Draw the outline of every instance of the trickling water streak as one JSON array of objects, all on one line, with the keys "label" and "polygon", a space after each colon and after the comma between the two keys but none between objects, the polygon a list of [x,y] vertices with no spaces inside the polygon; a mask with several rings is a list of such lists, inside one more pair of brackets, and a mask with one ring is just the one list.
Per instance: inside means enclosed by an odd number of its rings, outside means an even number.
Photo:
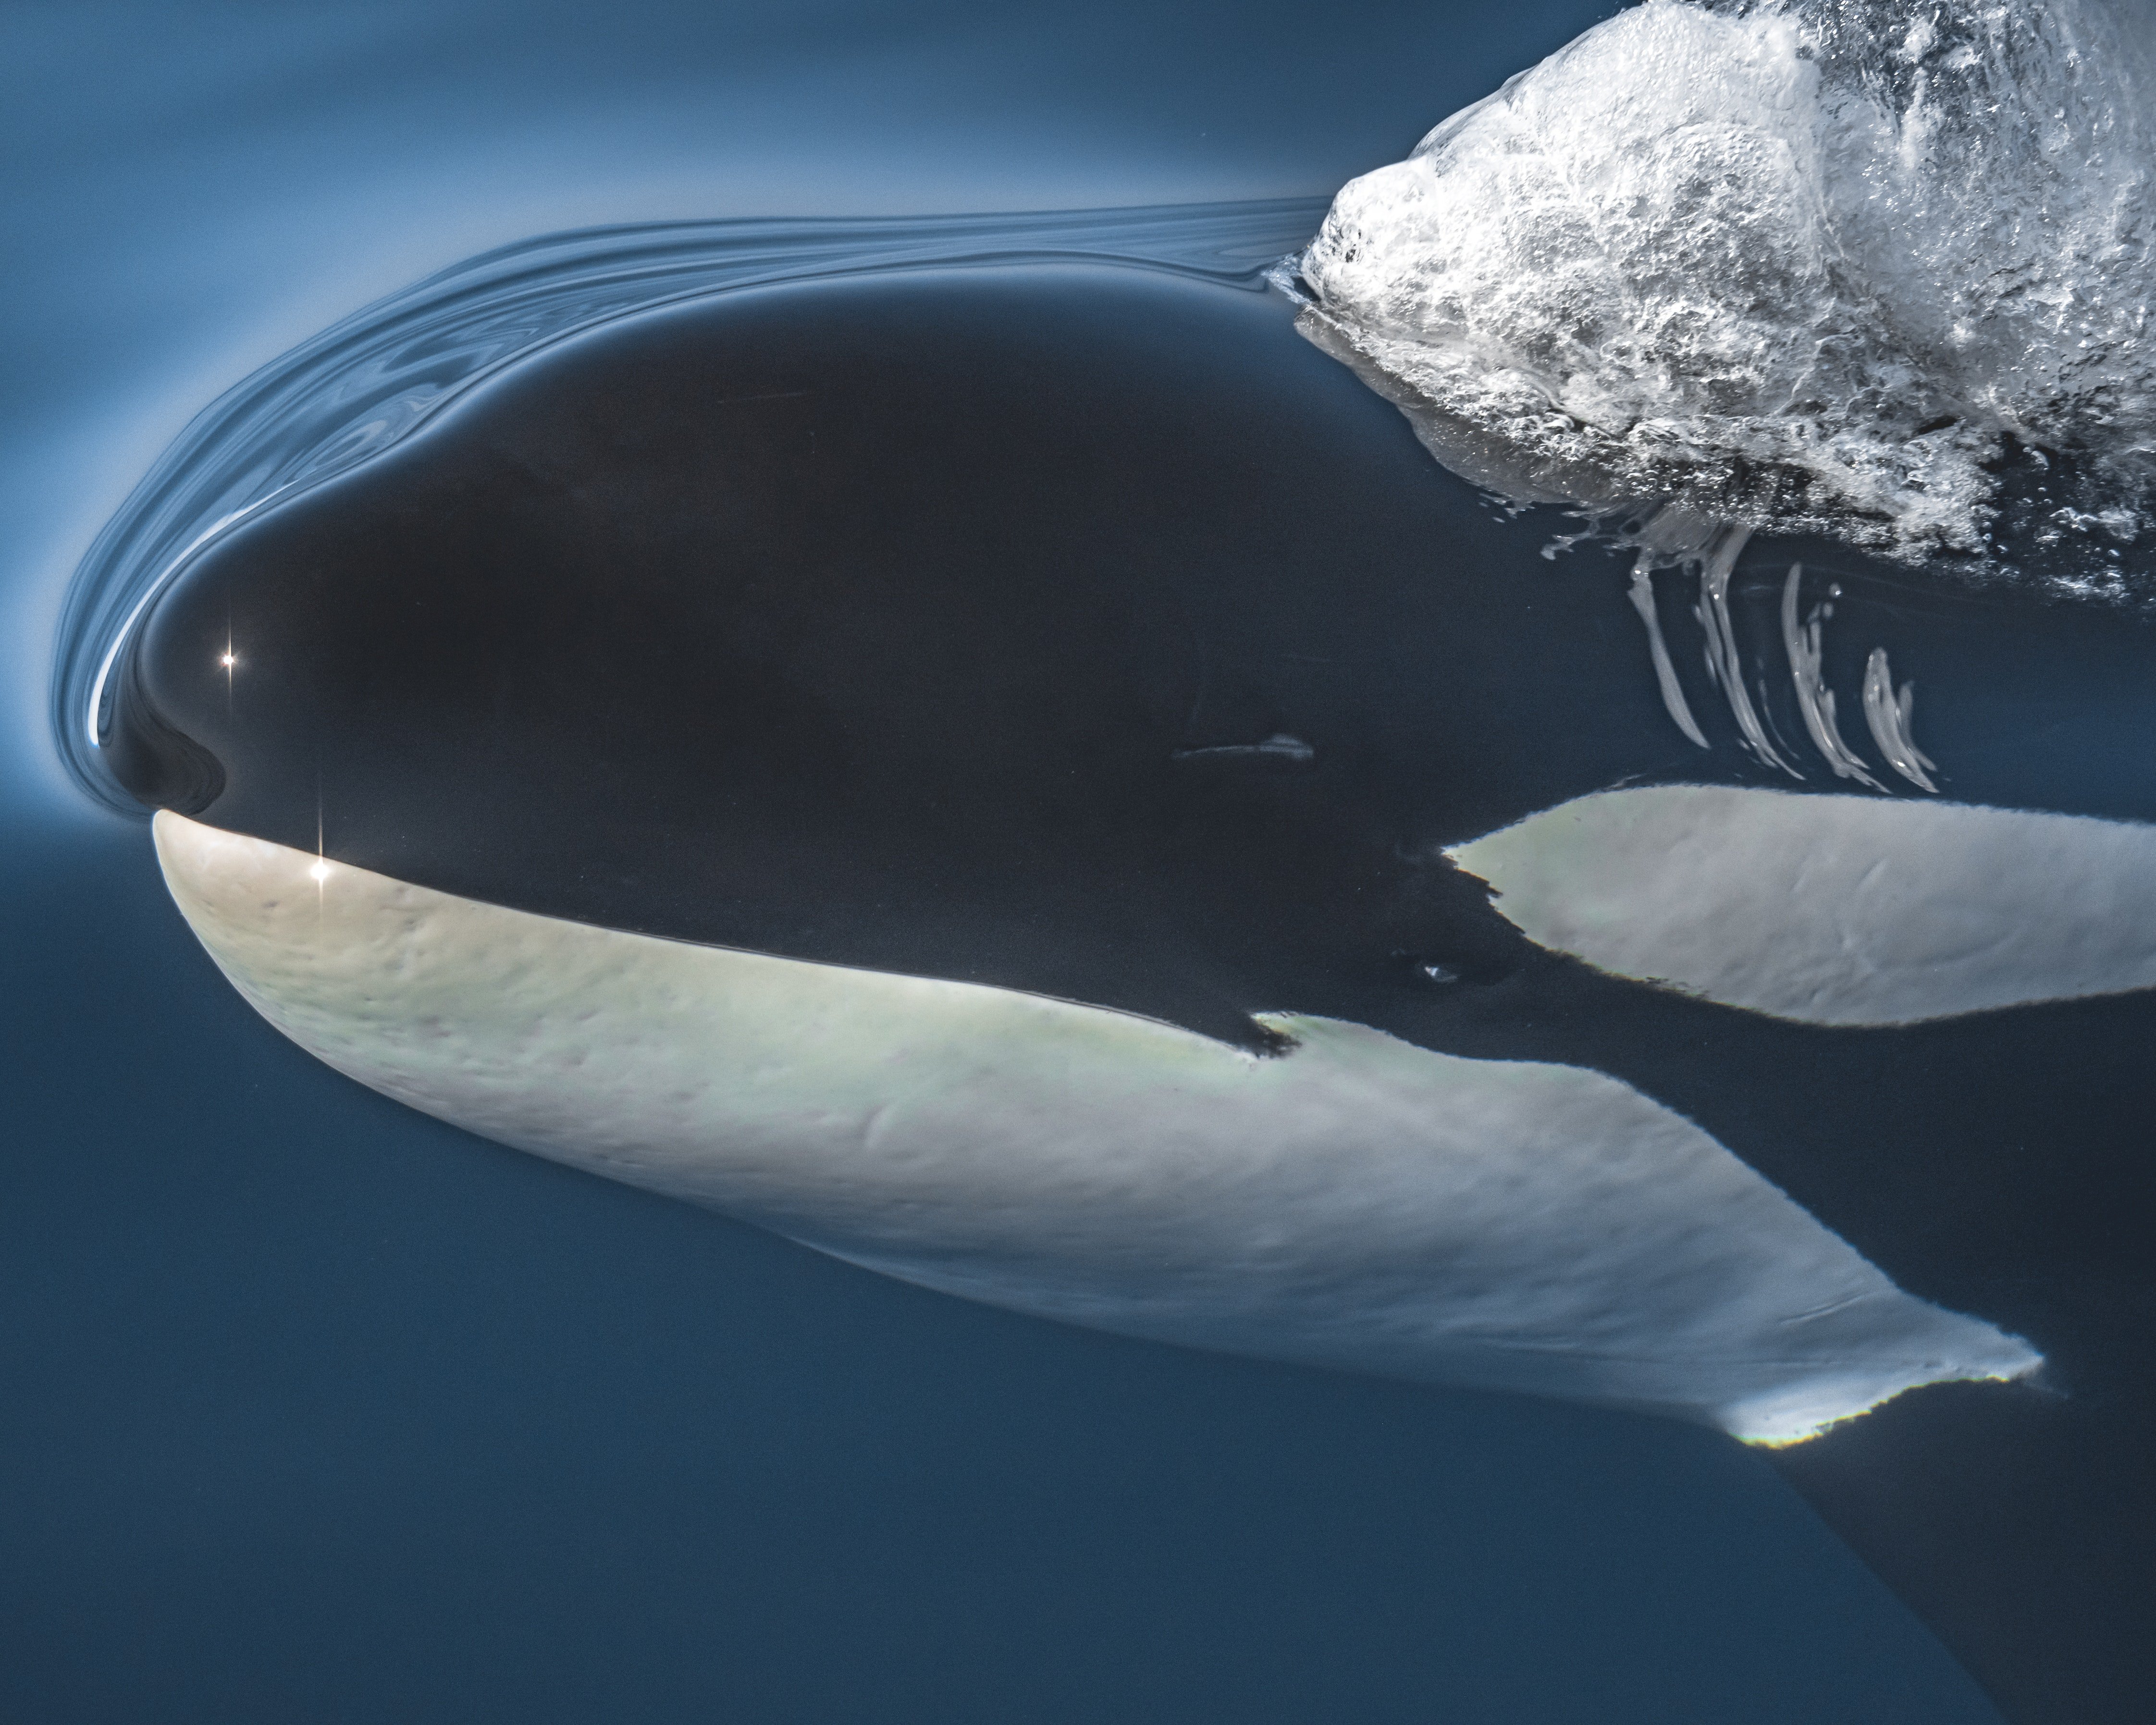
[{"label": "trickling water streak", "polygon": [[1648,631],[1650,652],[1662,699],[1670,716],[1689,739],[1702,749],[1712,747],[1691,713],[1676,672],[1660,623],[1651,578],[1654,562],[1651,552],[1643,550],[1635,565],[1628,597]]},{"label": "trickling water streak", "polygon": [[1804,566],[1793,563],[1784,588],[1781,612],[1783,637],[1799,706],[1814,744],[1837,777],[1856,781],[1876,791],[1885,789],[1840,737],[1836,720],[1835,694],[1825,684],[1822,669],[1824,605],[1815,607],[1808,620],[1799,626],[1799,599]]},{"label": "trickling water streak", "polygon": [[1308,235],[1324,201],[1299,199],[1022,214],[878,220],[690,222],[603,228],[542,237],[479,256],[355,314],[241,382],[196,418],[99,536],[74,578],[59,631],[53,717],[60,754],[83,787],[114,806],[132,809],[96,762],[110,706],[106,680],[121,644],[157,592],[204,546],[234,525],[393,447],[477,382],[546,346],[610,320],[734,289],[892,271],[972,265],[1102,262],[1134,265],[1260,290],[1265,268]]},{"label": "trickling water streak", "polygon": [[1735,638],[1727,600],[1728,584],[1738,557],[1750,534],[1743,527],[1725,526],[1717,531],[1709,547],[1701,571],[1699,603],[1697,614],[1705,634],[1707,667],[1711,676],[1722,688],[1746,747],[1762,762],[1800,778],[1804,776],[1774,751],[1744,685],[1741,656]]},{"label": "trickling water streak", "polygon": [[1937,771],[1937,765],[1917,747],[1911,734],[1914,695],[1912,681],[1895,691],[1887,650],[1882,647],[1873,649],[1867,661],[1862,697],[1868,726],[1882,756],[1897,773],[1925,791],[1936,793],[1938,788],[1926,770]]}]

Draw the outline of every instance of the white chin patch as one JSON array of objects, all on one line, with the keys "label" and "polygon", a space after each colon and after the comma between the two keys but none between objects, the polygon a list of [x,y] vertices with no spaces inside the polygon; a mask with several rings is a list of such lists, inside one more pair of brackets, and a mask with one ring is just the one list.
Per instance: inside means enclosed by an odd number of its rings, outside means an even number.
[{"label": "white chin patch", "polygon": [[1707,1422],[1753,1441],[1794,1441],[1918,1384],[2021,1375],[2040,1362],[2022,1341],[1911,1296],[1697,1127],[1605,1074],[1557,1065],[1455,1059],[1348,1022],[1269,1015],[1299,1046],[1268,1060],[1149,1019],[992,988],[868,972],[601,930],[436,892],[161,813],[156,843],[173,897],[225,975],[275,1027],[332,1066],[393,1097],[489,1138],[730,1214],[905,1279],[1029,1312],[1159,1340],[1430,1381],[1623,1406]]},{"label": "white chin patch", "polygon": [[1888,1026],[2040,1002],[2123,993],[2156,986],[2156,827],[1971,805],[1681,785],[1612,791],[1570,801],[1450,852],[1460,866],[1497,889],[1497,908],[1532,940],[1614,974],[1665,983],[1722,1004],[1815,1024]]}]

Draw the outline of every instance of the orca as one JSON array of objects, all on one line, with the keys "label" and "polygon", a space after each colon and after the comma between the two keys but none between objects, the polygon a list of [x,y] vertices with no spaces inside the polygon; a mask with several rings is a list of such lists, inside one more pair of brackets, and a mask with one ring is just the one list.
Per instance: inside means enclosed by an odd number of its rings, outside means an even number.
[{"label": "orca", "polygon": [[1780,1467],[2023,1725],[2137,1718],[2152,1685],[2151,1235],[2156,1078],[2156,644],[2144,620],[1789,541],[1708,550],[1689,572],[1574,546],[1435,466],[1394,408],[1295,333],[1286,303],[1127,267],[939,271],[716,295],[609,321],[507,367],[382,455],[209,538],[140,619],[117,659],[108,766],[148,806],[173,896],[226,974],[281,1029],[354,1077],[483,1134],[740,1214],[858,1261],[955,1292],[1168,1341],[1648,1409],[1768,1445]]}]

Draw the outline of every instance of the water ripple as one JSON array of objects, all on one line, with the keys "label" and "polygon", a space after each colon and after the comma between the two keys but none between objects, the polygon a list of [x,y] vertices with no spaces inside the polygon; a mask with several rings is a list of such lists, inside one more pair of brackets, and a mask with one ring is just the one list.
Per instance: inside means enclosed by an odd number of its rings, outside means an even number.
[{"label": "water ripple", "polygon": [[1262,291],[1265,267],[1307,239],[1327,207],[1320,198],[943,218],[685,222],[603,228],[543,236],[479,255],[350,316],[240,382],[198,415],[96,537],[72,581],[59,633],[52,715],[59,752],[79,783],[110,807],[139,812],[99,763],[101,737],[110,719],[105,677],[134,624],[158,592],[208,543],[244,519],[387,450],[478,382],[542,347],[613,319],[740,288],[921,268],[1083,261],[1122,263]]}]

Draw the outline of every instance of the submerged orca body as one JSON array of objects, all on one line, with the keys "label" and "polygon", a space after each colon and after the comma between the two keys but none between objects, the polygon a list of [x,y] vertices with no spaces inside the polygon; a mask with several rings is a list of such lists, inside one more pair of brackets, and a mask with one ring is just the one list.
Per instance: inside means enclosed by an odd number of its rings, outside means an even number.
[{"label": "submerged orca body", "polygon": [[[167,875],[218,962],[276,1022],[350,1072],[475,1129],[742,1213],[916,1280],[1138,1333],[1654,1409],[1775,1438],[1908,1392],[1777,1455],[1794,1482],[1953,1646],[2020,1725],[2128,1718],[2152,1688],[2156,1501],[2139,1449],[2152,1420],[2149,1118],[2156,1112],[2156,718],[2146,629],[1995,595],[1949,595],[1799,546],[1735,567],[1723,628],[1668,572],[1641,582],[1671,670],[1660,684],[1620,566],[1592,550],[1546,562],[1547,524],[1515,521],[1431,465],[1393,411],[1293,333],[1280,304],[1131,271],[1068,269],[742,294],[643,316],[561,344],[495,379],[388,454],[211,542],[150,610],[121,659],[108,759],[162,822]],[[694,1034],[701,988],[757,1056],[707,1093],[650,1051]],[[1743,1307],[1723,1380],[1689,1387],[1635,1353],[1715,1355],[1714,1313]],[[1948,808],[1872,747],[1856,716],[1867,685],[1882,740],[1920,744]],[[1099,1132],[1018,1183],[1011,1170],[1108,1092]],[[973,1060],[930,1107],[872,1074]],[[751,1097],[806,1045],[870,1051]],[[1548,1297],[1568,1254],[1608,1249],[1607,1280]],[[696,1146],[732,1133],[764,1159],[708,1178]],[[1269,1199],[1219,1173],[1262,1139]]]}]

